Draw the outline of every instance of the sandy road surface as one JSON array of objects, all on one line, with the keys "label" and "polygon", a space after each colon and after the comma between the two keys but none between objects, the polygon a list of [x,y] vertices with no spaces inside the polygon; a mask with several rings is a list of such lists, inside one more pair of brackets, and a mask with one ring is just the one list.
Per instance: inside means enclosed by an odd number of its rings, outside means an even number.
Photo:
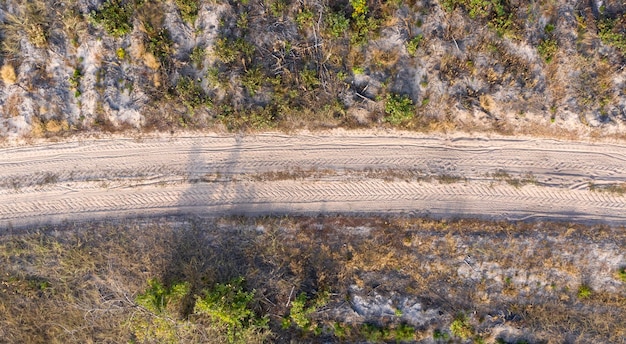
[{"label": "sandy road surface", "polygon": [[532,218],[598,221],[619,224],[626,223],[626,196],[617,192],[590,190],[590,184],[598,188],[626,183],[626,145],[579,143],[537,139],[455,137],[451,138],[382,134],[354,133],[350,134],[302,135],[264,134],[244,137],[212,135],[170,138],[128,139],[105,139],[0,148],[0,227],[23,226],[39,223],[140,214],[184,213],[223,214],[270,214],[336,212],[359,213],[406,213],[437,216],[477,216],[498,219],[523,219]]}]

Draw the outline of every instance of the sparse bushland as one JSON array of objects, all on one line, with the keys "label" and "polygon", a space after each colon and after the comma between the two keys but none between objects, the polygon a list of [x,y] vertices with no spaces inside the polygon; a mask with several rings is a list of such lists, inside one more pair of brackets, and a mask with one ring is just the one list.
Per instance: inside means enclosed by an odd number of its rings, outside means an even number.
[{"label": "sparse bushland", "polygon": [[[478,130],[559,136],[583,130],[591,135],[623,135],[625,103],[622,93],[624,86],[624,4],[608,1],[602,9],[578,1],[540,2],[497,0],[382,1],[356,0],[333,2],[316,0],[296,1],[173,1],[109,0],[92,3],[81,0],[48,0],[26,1],[8,0],[0,5],[5,14],[0,23],[2,42],[2,66],[12,65],[16,76],[5,78],[0,93],[1,105],[18,96],[31,106],[11,107],[11,115],[32,124],[34,116],[68,122],[70,128],[64,135],[83,130],[121,129],[129,126],[160,130],[220,128],[236,131],[245,130],[389,126],[412,130]],[[177,81],[187,76],[195,82],[212,107],[195,106],[193,120],[189,119],[189,98],[178,98]],[[396,116],[402,112],[388,109],[390,95],[404,95],[413,101],[418,116]],[[79,97],[72,97],[78,87],[66,81],[73,72],[71,62],[84,57]],[[12,136],[30,134],[33,124],[0,131]],[[11,87],[11,79],[20,80],[19,87]],[[104,117],[110,125],[99,125]],[[0,125],[9,128],[5,119]]]},{"label": "sparse bushland", "polygon": [[101,25],[108,34],[119,37],[127,34],[131,32],[133,28],[134,0],[106,0],[98,10],[92,11],[90,15],[92,20],[97,24]]},{"label": "sparse bushland", "polygon": [[626,334],[620,321],[626,314],[626,294],[622,252],[626,238],[623,228],[551,223],[494,223],[471,220],[446,221],[414,218],[330,217],[225,218],[209,220],[177,218],[125,220],[110,222],[69,224],[0,235],[0,334],[11,342],[41,342],[53,340],[75,343],[90,341],[151,343],[156,342],[258,343],[265,342],[365,342],[462,341],[507,343],[561,341],[571,338],[597,343],[619,343]]}]

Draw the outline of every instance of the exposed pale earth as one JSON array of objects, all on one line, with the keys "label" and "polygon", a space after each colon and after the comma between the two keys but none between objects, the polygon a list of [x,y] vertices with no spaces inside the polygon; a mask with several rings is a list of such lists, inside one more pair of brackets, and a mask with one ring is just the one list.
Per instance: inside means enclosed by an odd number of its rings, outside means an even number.
[{"label": "exposed pale earth", "polygon": [[32,145],[8,145],[0,149],[0,226],[19,227],[37,224],[134,215],[155,215],[189,213],[208,215],[240,214],[257,215],[335,213],[367,214],[403,214],[449,217],[463,216],[507,220],[534,219],[603,222],[614,224],[626,223],[626,196],[619,192],[602,191],[602,186],[618,186],[626,180],[626,145],[611,143],[574,142],[534,138],[476,137],[470,135],[428,136],[407,133],[362,131],[319,134],[293,134],[272,133],[249,135],[209,134],[165,137],[88,139],[54,143],[43,142]]}]

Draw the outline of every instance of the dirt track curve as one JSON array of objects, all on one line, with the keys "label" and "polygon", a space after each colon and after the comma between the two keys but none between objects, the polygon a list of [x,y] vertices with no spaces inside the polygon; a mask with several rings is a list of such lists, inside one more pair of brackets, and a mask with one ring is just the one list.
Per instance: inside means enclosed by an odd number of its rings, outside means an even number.
[{"label": "dirt track curve", "polygon": [[435,216],[470,216],[515,220],[534,218],[605,222],[613,224],[626,224],[626,197],[620,188],[626,180],[626,145],[579,143],[539,139],[454,137],[450,138],[387,134],[353,133],[349,134],[303,135],[264,134],[249,136],[218,135],[141,139],[103,139],[0,148],[0,227],[18,227],[42,223],[106,217],[179,213],[226,214],[281,214],[333,212],[354,213],[404,213]]}]

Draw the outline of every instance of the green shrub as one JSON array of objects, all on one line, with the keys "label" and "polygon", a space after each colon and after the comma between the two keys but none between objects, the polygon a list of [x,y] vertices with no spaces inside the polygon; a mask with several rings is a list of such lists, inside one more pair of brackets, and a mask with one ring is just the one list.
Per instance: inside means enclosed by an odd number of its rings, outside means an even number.
[{"label": "green shrub", "polygon": [[260,68],[254,67],[245,71],[245,73],[242,78],[242,84],[246,89],[250,96],[255,96],[258,91],[262,85],[265,78]]},{"label": "green shrub", "polygon": [[443,9],[449,12],[453,11],[456,7],[460,6],[466,10],[471,19],[483,19],[488,21],[488,25],[500,36],[505,36],[510,35],[514,26],[513,19],[513,13],[509,12],[506,7],[506,1],[502,0],[443,0],[442,5]]},{"label": "green shrub", "polygon": [[385,121],[393,125],[398,125],[413,118],[415,113],[415,106],[412,101],[407,95],[403,95],[389,94],[386,99],[385,108],[385,112],[387,116],[385,117]]},{"label": "green shrub", "polygon": [[148,280],[148,287],[144,293],[138,295],[135,300],[139,305],[156,314],[160,314],[167,310],[168,303],[179,301],[189,293],[189,283],[177,283],[168,288],[155,279]]},{"label": "green shrub", "polygon": [[303,30],[305,29],[313,26],[314,13],[310,10],[309,9],[305,9],[303,10],[297,14],[295,20],[297,24],[299,29]]},{"label": "green shrub", "polygon": [[193,79],[189,77],[181,77],[178,81],[175,88],[176,94],[183,104],[187,107],[190,112],[192,112],[197,108],[202,105],[209,105],[210,103],[199,81]]},{"label": "green shrub", "polygon": [[311,323],[309,316],[315,311],[315,307],[306,307],[307,297],[306,293],[300,293],[292,303],[290,311],[290,318],[293,323],[298,327],[302,329],[308,330]]},{"label": "green shrub", "polygon": [[320,85],[320,81],[315,70],[306,68],[304,70],[300,72],[300,78],[302,85],[306,88],[304,89],[310,90]]},{"label": "green shrub", "polygon": [[91,17],[94,22],[101,25],[107,33],[113,36],[119,37],[131,32],[133,28],[132,21],[134,10],[134,8],[131,2],[125,2],[121,0],[107,0],[100,8],[97,12],[92,10]]},{"label": "green shrub", "polygon": [[413,57],[416,55],[418,47],[423,39],[423,35],[422,34],[418,34],[412,38],[407,43],[406,48],[409,55]]},{"label": "green shrub", "polygon": [[400,324],[394,331],[394,337],[396,341],[411,341],[415,340],[415,330],[416,329],[411,326],[404,324]]},{"label": "green shrub", "polygon": [[360,332],[365,338],[369,342],[380,342],[389,337],[389,330],[373,324],[366,324],[361,325]]},{"label": "green shrub", "polygon": [[460,338],[463,340],[467,339],[473,336],[474,332],[473,327],[469,323],[467,317],[461,313],[455,319],[450,326],[450,331],[452,335]]},{"label": "green shrub", "polygon": [[618,270],[617,275],[618,277],[621,281],[626,282],[626,267],[622,267]]},{"label": "green shrub", "polygon": [[318,329],[318,325],[311,320],[311,315],[317,311],[320,308],[327,304],[329,299],[329,292],[319,292],[315,299],[311,300],[307,297],[306,293],[300,293],[292,303],[289,316],[290,318],[290,323],[294,324],[299,328],[306,331],[315,331]]},{"label": "green shrub", "polygon": [[205,50],[203,47],[199,46],[195,46],[192,50],[189,57],[191,61],[195,68],[200,69],[204,67]]},{"label": "green shrub", "polygon": [[339,13],[335,12],[329,11],[324,20],[325,30],[326,33],[333,38],[338,38],[344,35],[347,31],[349,27],[350,23],[348,18],[346,18],[344,13],[340,12]]},{"label": "green shrub", "polygon": [[436,341],[443,341],[447,342],[449,339],[449,334],[446,332],[436,329],[433,333],[433,339]]},{"label": "green shrub", "polygon": [[228,336],[228,341],[232,343],[244,342],[251,332],[264,333],[268,333],[268,328],[269,318],[266,316],[260,317],[252,310],[251,305],[254,298],[254,291],[248,292],[244,290],[244,279],[239,277],[226,284],[216,284],[213,288],[204,290],[202,297],[197,297],[194,308],[194,313],[198,315],[207,315],[212,321],[212,326],[220,327],[226,329]]},{"label": "green shrub", "polygon": [[538,47],[538,52],[542,58],[547,62],[545,63],[550,63],[556,54],[558,50],[558,45],[555,39],[546,39],[541,41]]},{"label": "green shrub", "polygon": [[603,19],[598,22],[598,34],[601,40],[606,44],[614,47],[622,52],[622,54],[626,54],[626,33],[618,31],[616,24],[618,20],[608,19]]},{"label": "green shrub", "polygon": [[70,86],[75,89],[77,89],[79,86],[83,75],[82,70],[80,67],[76,67],[72,75],[69,80]]},{"label": "green shrub", "polygon": [[354,10],[351,15],[352,21],[351,20],[352,28],[351,43],[357,45],[363,45],[367,43],[370,33],[378,30],[379,24],[377,20],[369,16],[369,9],[366,3],[366,0],[350,0],[350,4]]},{"label": "green shrub", "polygon": [[251,59],[255,50],[255,46],[241,38],[234,40],[224,38],[220,38],[216,40],[214,48],[216,56],[225,64],[229,64],[239,60],[242,56],[249,60]]},{"label": "green shrub", "polygon": [[157,29],[152,27],[146,26],[146,30],[148,35],[147,50],[155,56],[161,63],[165,63],[170,57],[172,50],[173,43],[170,37],[169,31],[163,27]]},{"label": "green shrub", "polygon": [[186,22],[192,25],[194,24],[198,16],[199,9],[198,4],[199,6],[199,0],[175,0],[176,5],[179,9],[182,19]]},{"label": "green shrub", "polygon": [[578,298],[581,299],[585,299],[589,298],[592,294],[592,289],[587,285],[583,284],[579,286],[577,293]]}]

